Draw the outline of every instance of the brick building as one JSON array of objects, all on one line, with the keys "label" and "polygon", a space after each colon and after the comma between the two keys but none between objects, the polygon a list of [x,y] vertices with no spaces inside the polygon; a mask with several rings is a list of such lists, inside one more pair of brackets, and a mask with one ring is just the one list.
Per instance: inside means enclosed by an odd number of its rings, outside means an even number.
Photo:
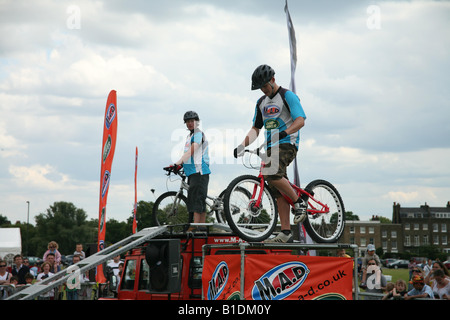
[{"label": "brick building", "polygon": [[418,247],[422,246],[431,245],[437,246],[441,251],[450,255],[450,200],[445,207],[431,207],[426,204],[419,207],[401,207],[399,203],[394,203],[393,208],[392,223],[382,223],[374,217],[373,221],[346,221],[346,229],[339,242],[346,243],[357,244],[360,248],[363,254],[368,244],[373,244],[377,248],[382,248],[384,252],[394,253],[409,252],[414,253]]}]

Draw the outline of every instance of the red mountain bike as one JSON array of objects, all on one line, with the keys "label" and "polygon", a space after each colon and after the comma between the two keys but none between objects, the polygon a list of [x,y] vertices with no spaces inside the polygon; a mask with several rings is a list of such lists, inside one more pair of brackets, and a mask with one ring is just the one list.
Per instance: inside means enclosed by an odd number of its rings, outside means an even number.
[{"label": "red mountain bike", "polygon": [[[245,175],[235,178],[229,185],[223,198],[225,215],[229,226],[241,239],[250,242],[258,242],[269,238],[278,223],[278,211],[275,198],[266,183],[262,172],[265,164],[263,159],[260,168],[259,176]],[[345,214],[344,205],[340,195],[335,187],[330,183],[324,180],[314,180],[303,189],[291,183],[296,193],[308,202],[307,217],[303,223],[306,231],[313,240],[318,243],[335,243],[343,233],[345,222]],[[249,150],[244,151],[263,157],[258,150],[253,151]],[[283,195],[292,208],[293,204],[291,199]]]}]

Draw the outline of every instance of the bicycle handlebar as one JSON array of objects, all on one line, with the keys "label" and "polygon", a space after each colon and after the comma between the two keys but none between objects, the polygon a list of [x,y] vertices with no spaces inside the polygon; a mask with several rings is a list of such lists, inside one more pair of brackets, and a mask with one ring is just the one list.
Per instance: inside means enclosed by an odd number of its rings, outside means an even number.
[{"label": "bicycle handlebar", "polygon": [[163,170],[167,171],[167,175],[170,175],[171,173],[176,174],[181,176],[185,176],[184,175],[183,167],[180,165],[170,165],[172,166],[164,167]]}]

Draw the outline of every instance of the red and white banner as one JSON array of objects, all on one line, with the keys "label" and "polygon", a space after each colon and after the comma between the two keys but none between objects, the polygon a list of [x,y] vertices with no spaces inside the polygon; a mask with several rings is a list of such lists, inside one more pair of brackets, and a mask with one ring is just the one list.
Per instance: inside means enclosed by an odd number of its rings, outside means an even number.
[{"label": "red and white banner", "polygon": [[137,211],[137,177],[138,157],[138,147],[136,147],[135,163],[135,167],[134,186],[135,196],[134,203],[133,214],[133,218],[132,233],[135,234],[137,230],[137,221],[136,217]]},{"label": "red and white banner", "polygon": [[[106,210],[107,198],[111,176],[111,169],[115,150],[117,130],[117,102],[116,91],[112,90],[109,94],[106,105],[103,129],[102,151],[101,156],[100,194],[99,199],[99,214],[98,237],[98,251],[103,250],[105,246],[106,216]],[[103,265],[97,266],[96,281],[100,283],[105,283],[106,279],[103,273]]]},{"label": "red and white banner", "polygon": [[[348,258],[334,257],[315,257],[307,256],[246,254],[244,265],[244,300],[352,300],[353,260]],[[219,300],[240,299],[241,285],[241,259],[240,254],[234,255],[213,255],[205,257],[202,277],[204,298],[208,300]]]}]

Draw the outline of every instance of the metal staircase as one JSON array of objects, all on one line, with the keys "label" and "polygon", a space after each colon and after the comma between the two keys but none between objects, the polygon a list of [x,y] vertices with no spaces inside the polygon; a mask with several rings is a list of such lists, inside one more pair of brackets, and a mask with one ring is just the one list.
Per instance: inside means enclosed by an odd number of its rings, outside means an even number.
[{"label": "metal staircase", "polygon": [[[75,270],[81,274],[111,259],[116,256],[133,248],[161,234],[167,230],[167,226],[165,226],[146,228],[90,256],[71,266],[72,270]],[[7,300],[30,300],[63,284],[71,277],[73,277],[73,273],[68,273],[69,269],[64,269],[57,273],[53,276],[32,285],[7,298]]]}]

